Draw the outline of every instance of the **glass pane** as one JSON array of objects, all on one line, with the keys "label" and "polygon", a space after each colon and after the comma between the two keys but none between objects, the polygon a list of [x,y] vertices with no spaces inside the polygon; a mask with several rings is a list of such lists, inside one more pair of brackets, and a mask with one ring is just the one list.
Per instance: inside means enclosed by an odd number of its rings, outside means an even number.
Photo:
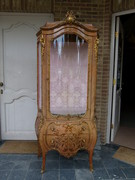
[{"label": "glass pane", "polygon": [[55,39],[51,44],[50,65],[50,110],[52,114],[67,115],[67,114],[74,115],[83,114],[86,112],[87,106],[87,82],[88,50],[88,46],[87,42],[76,35],[70,34],[65,34]]}]

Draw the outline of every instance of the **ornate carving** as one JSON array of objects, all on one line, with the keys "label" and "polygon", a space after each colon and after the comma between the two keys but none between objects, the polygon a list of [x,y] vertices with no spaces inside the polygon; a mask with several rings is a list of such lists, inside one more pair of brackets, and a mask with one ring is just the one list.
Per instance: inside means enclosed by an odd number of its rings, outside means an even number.
[{"label": "ornate carving", "polygon": [[39,140],[39,137],[40,131],[43,125],[44,121],[44,119],[41,109],[39,109],[38,112],[35,124],[35,129],[37,137],[38,143],[38,157],[42,156],[41,155],[41,151],[42,152]]},{"label": "ornate carving", "polygon": [[42,127],[44,120],[44,118],[41,110],[39,108],[38,112],[35,124],[35,127],[37,138]]},{"label": "ornate carving", "polygon": [[44,140],[45,145],[46,143],[47,149],[53,149],[57,150],[64,156],[69,158],[69,157],[74,155],[75,154],[76,154],[79,149],[88,149],[90,142],[90,134],[89,125],[85,122],[75,122],[77,123],[71,122],[67,122],[67,121],[63,123],[57,122],[53,122],[48,124],[47,128],[43,128],[46,126],[43,127],[42,133],[42,137]]},{"label": "ornate carving", "polygon": [[41,35],[40,39],[41,47],[41,51],[42,57],[44,55],[45,43],[45,39],[43,35]]},{"label": "ornate carving", "polygon": [[68,11],[66,15],[65,21],[67,21],[65,22],[71,24],[75,22],[76,18],[74,14],[73,15],[73,11]]},{"label": "ornate carving", "polygon": [[95,53],[95,58],[97,62],[98,59],[98,49],[99,39],[97,37],[95,43],[94,47]]}]

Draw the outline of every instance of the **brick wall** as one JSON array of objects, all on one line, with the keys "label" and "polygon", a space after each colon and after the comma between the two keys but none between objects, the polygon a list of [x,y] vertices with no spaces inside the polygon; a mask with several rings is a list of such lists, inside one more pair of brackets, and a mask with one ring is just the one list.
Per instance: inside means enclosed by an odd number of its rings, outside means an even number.
[{"label": "brick wall", "polygon": [[118,12],[128,10],[135,9],[135,0],[113,0],[112,3],[113,12]]},{"label": "brick wall", "polygon": [[110,49],[111,31],[111,17],[112,13],[111,12],[111,8],[112,6],[111,1],[105,0],[104,15],[103,34],[102,38],[103,37],[102,49],[103,53],[102,58],[103,58],[102,63],[102,75],[101,96],[101,104],[100,109],[101,107],[100,125],[101,139],[102,142],[106,142],[107,123],[108,107],[108,99],[109,81],[110,63]]},{"label": "brick wall", "polygon": [[24,12],[33,13],[47,13],[52,11],[52,0],[0,0],[0,11],[3,12],[21,12],[26,13]]}]

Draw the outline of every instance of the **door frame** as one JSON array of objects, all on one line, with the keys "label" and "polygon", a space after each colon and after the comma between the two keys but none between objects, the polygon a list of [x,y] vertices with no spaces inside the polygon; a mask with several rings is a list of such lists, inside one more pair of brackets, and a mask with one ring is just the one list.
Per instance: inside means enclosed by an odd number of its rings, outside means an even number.
[{"label": "door frame", "polygon": [[108,108],[107,125],[106,142],[106,143],[110,143],[111,141],[111,131],[112,115],[112,104],[114,103],[112,103],[114,99],[113,98],[113,84],[114,70],[115,66],[114,68],[115,61],[114,63],[114,51],[115,47],[114,49],[115,43],[115,29],[116,17],[119,17],[123,15],[127,15],[130,14],[135,13],[135,9],[131,9],[133,10],[129,10],[116,13],[112,14],[111,31],[111,35],[110,52],[110,66],[109,81],[109,85],[108,102]]}]

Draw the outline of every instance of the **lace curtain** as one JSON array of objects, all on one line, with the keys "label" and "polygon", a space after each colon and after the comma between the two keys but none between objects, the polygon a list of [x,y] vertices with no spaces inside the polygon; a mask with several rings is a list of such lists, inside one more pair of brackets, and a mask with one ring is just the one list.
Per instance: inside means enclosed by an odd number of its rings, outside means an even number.
[{"label": "lace curtain", "polygon": [[51,44],[50,65],[50,110],[52,114],[59,114],[64,115],[71,114],[69,115],[83,114],[86,112],[87,106],[87,80],[88,58],[88,44],[82,39],[75,35],[68,35],[66,34],[61,36],[54,40]]}]

